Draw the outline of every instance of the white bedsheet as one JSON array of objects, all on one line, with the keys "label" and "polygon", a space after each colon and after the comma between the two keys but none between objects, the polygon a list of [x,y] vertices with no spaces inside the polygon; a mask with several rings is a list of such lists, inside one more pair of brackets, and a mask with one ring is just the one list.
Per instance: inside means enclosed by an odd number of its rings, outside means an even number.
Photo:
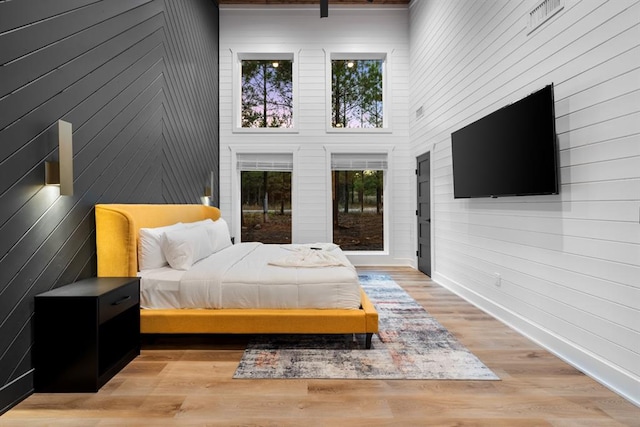
[{"label": "white bedsheet", "polygon": [[140,280],[140,304],[141,308],[154,308],[158,309],[165,308],[180,308],[180,298],[179,294],[180,280],[186,271],[173,269],[167,265],[166,267],[145,270],[138,273]]},{"label": "white bedsheet", "polygon": [[267,245],[259,243],[242,243],[231,246],[196,263],[187,271],[174,270],[168,267],[141,272],[141,306],[146,308],[336,308],[357,309],[360,305],[360,288],[356,270],[339,248],[330,251],[332,257],[340,260],[343,265],[326,267],[284,267],[269,264],[290,256],[299,247],[295,245]]}]

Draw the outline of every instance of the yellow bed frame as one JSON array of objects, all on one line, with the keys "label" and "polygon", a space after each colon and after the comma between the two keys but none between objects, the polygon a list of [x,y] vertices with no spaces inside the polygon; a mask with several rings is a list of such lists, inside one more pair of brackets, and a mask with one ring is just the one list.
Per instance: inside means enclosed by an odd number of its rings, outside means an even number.
[{"label": "yellow bed frame", "polygon": [[[372,334],[378,332],[378,314],[362,289],[361,309],[348,309],[141,309],[141,333],[149,334],[228,333],[250,334],[269,333],[341,334],[357,333],[366,335],[366,347],[370,349]],[[164,226],[180,222],[192,222],[210,218],[214,221],[221,217],[218,208],[202,205],[140,204],[99,204],[95,206],[98,277],[135,277],[138,271],[137,248],[139,229]]]}]

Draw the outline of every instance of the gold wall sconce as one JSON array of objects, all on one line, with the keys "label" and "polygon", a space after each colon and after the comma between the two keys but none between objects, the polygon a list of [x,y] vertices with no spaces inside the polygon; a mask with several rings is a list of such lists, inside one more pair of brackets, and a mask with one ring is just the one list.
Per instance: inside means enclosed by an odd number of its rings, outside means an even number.
[{"label": "gold wall sconce", "polygon": [[211,202],[211,197],[212,193],[211,191],[211,187],[207,186],[205,186],[204,190],[204,194],[201,198],[201,201],[203,205],[205,205],[210,206]]},{"label": "gold wall sconce", "polygon": [[211,200],[213,193],[214,178],[214,174],[212,170],[210,173],[210,184],[204,187],[204,194],[201,198],[202,205],[203,204],[209,206],[211,205]]},{"label": "gold wall sconce", "polygon": [[73,196],[73,152],[72,129],[72,124],[63,120],[59,120],[57,124],[58,150],[58,162],[50,161],[45,162],[45,185],[60,185],[60,195]]}]

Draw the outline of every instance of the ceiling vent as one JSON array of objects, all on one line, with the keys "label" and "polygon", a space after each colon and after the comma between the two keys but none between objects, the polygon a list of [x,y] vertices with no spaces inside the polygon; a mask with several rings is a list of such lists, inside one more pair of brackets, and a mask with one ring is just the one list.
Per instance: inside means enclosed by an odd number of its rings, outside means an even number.
[{"label": "ceiling vent", "polygon": [[415,115],[416,113],[416,119],[417,119],[423,116],[424,112],[423,110],[423,106],[421,106],[416,110]]},{"label": "ceiling vent", "polygon": [[528,20],[528,34],[532,33],[536,29],[560,11],[564,8],[565,0],[541,0],[536,5],[529,13]]}]

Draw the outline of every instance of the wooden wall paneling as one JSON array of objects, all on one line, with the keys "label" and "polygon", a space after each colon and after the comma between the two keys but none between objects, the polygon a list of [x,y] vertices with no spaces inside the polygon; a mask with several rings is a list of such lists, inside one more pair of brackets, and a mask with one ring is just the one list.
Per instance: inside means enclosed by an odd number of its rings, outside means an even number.
[{"label": "wooden wall paneling", "polygon": [[[0,100],[0,110],[3,114],[4,124],[8,124],[20,118],[20,122],[16,123],[17,128],[13,126],[0,130],[0,137],[7,137],[7,143],[0,148],[0,161],[4,160],[12,153],[23,147],[19,145],[21,141],[37,135],[42,128],[42,120],[50,116],[52,124],[55,120],[55,114],[65,114],[112,77],[109,66],[114,67],[109,60],[121,53],[126,55],[117,59],[127,58],[126,51],[128,36],[135,41],[144,39],[153,26],[147,27],[143,25],[134,27],[130,32],[126,32],[84,55],[78,57],[72,65],[67,65],[68,68],[59,68],[38,81]],[[86,74],[81,77],[81,70],[87,70]],[[73,75],[69,75],[66,71],[71,71]],[[109,64],[106,68],[102,68],[105,64]],[[118,65],[118,60],[113,63]]]},{"label": "wooden wall paneling", "polygon": [[[468,222],[482,226],[524,230],[532,232],[588,238],[596,240],[609,240],[627,243],[637,243],[639,237],[634,233],[637,228],[635,223],[627,222],[601,221],[598,227],[592,227],[584,221],[578,219],[566,218],[557,219],[549,216],[538,216],[535,221],[523,220],[516,216],[498,214],[494,215],[483,212],[472,212],[465,214],[447,211],[448,220],[460,223]],[[634,180],[629,182],[634,185]],[[636,185],[639,180],[635,180]]]},{"label": "wooden wall paneling", "polygon": [[[145,135],[139,135],[137,146],[138,150],[128,163],[128,167],[133,173],[129,175],[121,174],[113,183],[103,196],[115,200],[126,200],[132,202],[143,200],[149,203],[163,203],[161,183],[160,178],[162,171],[159,166],[161,162],[159,158],[162,152],[160,148],[162,143],[162,124],[161,120],[164,113],[160,105],[149,120],[149,133]],[[112,191],[117,193],[110,197]],[[144,187],[148,183],[149,188]],[[126,183],[122,182],[127,179]]]},{"label": "wooden wall paneling", "polygon": [[581,128],[571,129],[562,133],[558,133],[558,144],[561,148],[600,142],[610,139],[620,138],[632,135],[634,135],[633,126],[637,123],[640,118],[640,112],[630,112],[632,113],[603,122],[597,122]]},{"label": "wooden wall paneling", "polygon": [[[566,98],[558,98],[558,108],[556,113],[560,123],[563,127],[568,126],[564,119],[568,117],[585,120],[587,124],[577,123],[572,127],[580,127],[593,124],[593,119],[587,116],[590,107],[601,104],[614,102],[618,103],[617,109],[624,105],[628,106],[629,101],[633,102],[633,97],[636,90],[635,85],[640,79],[640,59],[632,57],[626,52],[617,57],[618,61],[613,61],[618,74],[605,82],[597,82],[593,81],[596,76],[590,74],[574,78],[560,84],[563,93],[567,93],[569,88],[577,89],[578,93],[573,94]],[[595,67],[597,72],[607,72],[607,67]],[[636,53],[640,54],[640,49],[634,49]],[[620,97],[627,101],[627,104],[622,104],[623,100]]]},{"label": "wooden wall paneling", "polygon": [[[34,168],[26,172],[22,179],[12,186],[0,196],[0,225],[0,234],[9,229],[4,227],[9,218],[13,217],[18,209],[33,198],[36,197],[44,182],[44,167],[40,168]],[[6,283],[0,282],[0,294]],[[0,252],[0,257],[4,256],[6,252]],[[0,163],[0,167],[4,168],[4,165]],[[52,200],[50,196],[47,200]],[[2,209],[3,206],[7,209]]]},{"label": "wooden wall paneling", "polygon": [[[96,258],[95,253],[96,249],[95,244],[95,233],[93,211],[89,210],[87,215],[82,220],[83,223],[88,223],[90,227],[90,233],[81,235],[77,230],[69,239],[74,239],[81,240],[82,244],[70,261],[68,259],[66,265],[56,281],[56,283],[72,283],[82,278],[91,277],[95,277],[97,273]],[[85,229],[84,224],[76,229]]]},{"label": "wooden wall paneling", "polygon": [[163,135],[164,131],[164,124],[160,123],[158,131],[161,134],[155,139],[150,137],[146,143],[144,148],[148,150],[148,154],[145,158],[147,162],[143,167],[137,167],[138,172],[144,179],[139,185],[138,189],[140,193],[146,195],[147,199],[150,203],[164,203],[162,186],[163,168],[156,166],[162,164],[163,154],[162,148],[165,144]]},{"label": "wooden wall paneling", "polygon": [[[202,138],[204,129],[193,127],[194,120],[199,114],[199,95],[198,88],[203,86],[196,79],[197,70],[194,63],[202,59],[197,56],[197,43],[192,40],[190,23],[185,21],[185,16],[184,4],[167,2],[167,8],[175,19],[169,19],[167,23],[169,47],[169,57],[173,57],[171,63],[175,68],[174,72],[183,76],[183,78],[170,81],[175,85],[172,93],[176,98],[175,102],[180,105],[180,109],[176,111],[178,116],[185,126],[181,129],[191,130],[198,139]],[[184,146],[183,149],[189,149],[189,146]]]},{"label": "wooden wall paneling", "polygon": [[[217,71],[217,49],[212,49],[205,39],[194,36],[191,23],[186,18],[202,20],[203,15],[213,12],[199,4],[198,14],[184,12],[184,4],[168,2],[167,10],[175,16],[181,16],[181,19],[171,19],[168,26],[167,43],[168,71],[167,86],[170,90],[167,95],[167,108],[176,113],[170,115],[172,121],[165,123],[172,126],[173,132],[167,133],[174,138],[167,141],[165,168],[168,176],[173,175],[174,179],[165,181],[166,185],[190,190],[169,190],[182,199],[199,202],[199,197],[204,194],[204,188],[209,182],[209,171],[217,171],[213,152],[217,152],[217,144],[212,144],[218,131],[210,126],[193,126],[194,120],[200,118],[199,123],[211,123],[214,111],[206,106],[212,104],[206,100],[213,96],[217,97],[217,82],[215,87],[210,86],[215,82],[210,77],[206,80],[196,77],[203,74],[212,74],[205,71],[214,63]],[[174,167],[173,161],[178,165],[185,162],[195,162],[195,167]],[[182,79],[175,79],[179,75],[183,75]],[[207,93],[209,98],[202,96]]]},{"label": "wooden wall paneling", "polygon": [[563,199],[567,201],[586,201],[591,197],[596,200],[605,201],[609,201],[624,200],[627,194],[632,194],[640,181],[640,179],[632,179],[632,180],[605,182],[596,182],[582,183],[573,185],[569,185],[563,188],[564,194]]},{"label": "wooden wall paneling", "polygon": [[[558,122],[560,134],[566,130],[566,122],[570,120],[572,128],[580,128],[592,125],[599,122],[605,122],[627,114],[627,112],[631,111],[635,112],[636,107],[640,102],[640,96],[637,91],[633,91],[617,96],[612,93],[606,93],[607,99],[600,100],[597,95],[592,97],[592,104],[565,117],[561,117]],[[629,86],[627,90],[633,90]]]},{"label": "wooden wall paneling", "polygon": [[[185,165],[188,161],[188,154],[186,144],[187,138],[185,125],[181,116],[180,105],[180,101],[175,94],[180,89],[175,86],[174,78],[169,70],[167,70],[166,81],[167,92],[166,96],[167,100],[165,108],[169,113],[164,123],[165,127],[165,145],[163,149],[164,156],[162,165],[165,179],[163,181],[163,192],[166,191],[167,200],[173,199],[183,201],[187,198],[196,196],[196,188],[192,188],[184,194],[181,189],[189,186],[188,182],[194,180],[193,170],[188,170],[184,172],[185,176],[179,172],[184,169]],[[171,58],[170,53],[166,57]]]},{"label": "wooden wall paneling", "polygon": [[[412,56],[412,62],[425,63],[424,75],[430,77],[416,82],[419,86],[431,89],[435,104],[446,100],[451,89],[443,87],[451,77],[467,72],[477,60],[485,54],[485,50],[490,48],[496,36],[495,31],[496,24],[512,13],[516,6],[512,4],[506,5],[497,1],[484,5],[479,11],[477,7],[482,3],[474,3],[474,26],[470,25],[468,29],[455,37],[442,37],[443,33],[450,31],[452,23],[445,18],[456,13],[462,14],[464,10],[471,9],[463,6],[465,2],[460,2],[461,9],[452,9],[446,13],[438,14],[442,18],[431,26],[430,34],[425,34],[426,39],[424,42],[430,51],[429,59],[425,58],[427,50],[416,56]],[[443,64],[450,65],[453,76],[444,71]],[[467,36],[477,24],[480,29],[475,31],[473,37]],[[423,108],[431,107],[431,103]]]},{"label": "wooden wall paneling", "polygon": [[[567,2],[560,13],[529,35],[523,23],[529,4],[503,1],[480,5],[477,15],[488,18],[484,26],[476,28],[454,5],[428,1],[411,3],[413,105],[424,105],[425,117],[412,123],[412,150],[416,155],[434,144],[434,203],[435,279],[527,332],[583,369],[637,402],[637,392],[632,392],[633,374],[637,376],[639,329],[634,322],[639,308],[630,302],[640,299],[638,249],[640,236],[637,232],[640,170],[637,141],[640,98],[636,88],[640,69],[637,32],[638,0],[613,3]],[[452,197],[450,132],[550,82],[555,84],[556,118],[560,156],[561,191],[559,195],[500,199],[456,200]],[[495,272],[502,275],[502,287],[495,286]],[[443,47],[455,45],[458,49],[442,52]]]},{"label": "wooden wall paneling", "polygon": [[[0,252],[4,252],[14,245],[26,230],[28,230],[37,215],[36,211],[29,208],[25,208],[26,215],[18,215],[7,221],[2,227],[6,227],[5,238],[0,245]],[[91,123],[86,125],[80,121],[76,122],[73,112],[78,111],[85,115],[87,111],[94,111],[95,107],[81,103],[80,108],[71,111],[68,116],[72,123],[77,123],[81,128],[74,133],[75,151],[77,153],[74,158],[75,168],[74,174],[80,178],[85,167],[83,159],[87,154],[91,154],[90,147],[84,150],[83,136],[88,136],[87,129],[91,129]],[[25,167],[24,162],[9,162],[9,166]],[[113,134],[117,133],[117,126],[111,126],[106,129]],[[51,138],[51,130],[47,130],[48,134],[42,134],[41,139]],[[116,108],[117,111],[121,111],[130,101],[127,101]],[[28,146],[37,147],[39,140],[30,141]],[[42,166],[42,159],[36,159],[38,165]],[[102,99],[97,99],[95,102],[101,103]],[[16,222],[24,224],[20,227]],[[91,76],[100,74],[92,73]],[[19,155],[17,160],[22,160]],[[21,152],[29,152],[22,149]],[[96,157],[95,153],[92,157]],[[72,93],[72,90],[67,91]],[[85,89],[84,87],[79,90]]]},{"label": "wooden wall paneling", "polygon": [[[113,158],[113,164],[122,165],[122,169],[118,168],[111,168],[107,173],[108,187],[101,198],[108,200],[125,200],[129,202],[159,200],[159,195],[145,194],[137,188],[140,178],[139,165],[144,164],[149,154],[144,148],[147,136],[155,131],[161,123],[162,115],[162,103],[164,99],[161,93],[149,93],[153,96],[144,107],[137,118],[142,125],[128,126],[124,130],[121,141],[113,145],[113,150],[106,155]],[[130,145],[136,146],[134,150],[124,149]],[[159,168],[158,164],[149,167]],[[128,173],[123,173],[123,169],[127,169]]]},{"label": "wooden wall paneling", "polygon": [[[199,203],[199,199],[204,193],[204,187],[210,182],[210,170],[217,176],[217,167],[214,154],[218,151],[216,136],[218,130],[208,124],[217,122],[214,110],[210,106],[212,97],[217,98],[217,82],[211,78],[204,79],[197,76],[210,73],[217,76],[217,49],[212,49],[206,38],[198,37],[193,34],[194,22],[202,21],[202,15],[217,13],[201,3],[193,7],[183,2],[166,2],[168,17],[165,29],[167,42],[165,46],[167,60],[166,78],[168,119],[164,122],[167,127],[167,136],[164,152],[166,157],[163,166],[167,179],[162,182],[165,190],[170,197],[183,202]],[[218,31],[205,25],[205,31]],[[212,64],[216,64],[215,68],[207,73]]]},{"label": "wooden wall paneling", "polygon": [[[0,2],[0,163],[3,175],[0,185],[0,413],[34,389],[31,363],[33,295],[96,273],[93,207],[96,202],[155,202],[184,200],[195,202],[194,198],[182,196],[190,191],[191,183],[180,183],[172,200],[164,197],[162,186],[166,123],[176,122],[188,130],[180,135],[184,174],[196,173],[208,179],[210,170],[217,172],[217,116],[207,117],[217,110],[217,69],[209,69],[217,60],[218,26],[217,7],[210,0],[184,1],[170,12],[162,0],[75,1],[43,2],[36,0],[26,0],[19,2]],[[74,125],[75,196],[61,198],[54,187],[44,187],[44,161],[56,156],[57,147],[52,128],[61,117]],[[189,56],[167,56],[167,35],[174,20],[191,32],[174,48],[187,51],[208,52],[207,59],[191,64]],[[206,95],[192,101],[195,92],[183,93],[206,75]],[[178,108],[167,108],[167,94],[173,91],[184,99]],[[170,62],[172,69],[183,69],[173,74],[166,72]],[[173,79],[169,88],[166,78],[169,73]],[[212,160],[206,166],[201,158]]]},{"label": "wooden wall paneling", "polygon": [[[512,284],[514,289],[520,287],[536,292],[544,296],[557,295],[556,299],[575,301],[571,310],[577,309],[595,317],[615,319],[615,323],[626,329],[618,334],[625,334],[638,329],[632,304],[640,295],[640,291],[612,281],[594,277],[578,272],[572,272],[544,265],[537,262],[503,253],[498,253],[488,250],[477,250],[471,246],[462,245],[456,249],[455,242],[447,242],[445,247],[455,252],[455,256],[449,258],[454,260],[459,264],[467,264],[474,267],[477,279],[494,290],[495,278],[490,272],[500,270],[503,282]],[[631,340],[625,340],[632,348],[637,345]],[[501,291],[510,292],[506,285]],[[603,289],[610,289],[606,293]]]},{"label": "wooden wall paneling", "polygon": [[[441,117],[443,110],[447,111],[457,105],[467,105],[475,89],[482,86],[472,86],[476,83],[467,77],[476,72],[487,63],[487,59],[496,55],[497,50],[505,44],[510,42],[521,29],[511,26],[502,29],[499,24],[518,12],[518,4],[510,3],[495,2],[496,11],[492,8],[482,15],[488,20],[484,25],[477,30],[473,36],[469,36],[458,43],[459,47],[447,63],[433,62],[422,56],[418,61],[426,61],[428,69],[424,75],[430,77],[421,79],[417,82],[428,92],[429,98],[434,101],[424,104],[424,116],[429,120],[435,120]],[[438,39],[449,32],[455,31],[455,20],[449,20],[438,34]],[[445,54],[436,50],[432,55]]]},{"label": "wooden wall paneling", "polygon": [[[536,217],[542,216],[546,217],[597,220],[611,220],[629,222],[634,222],[637,218],[637,210],[633,200],[607,198],[590,200],[564,200],[560,202],[547,199],[541,197],[534,211],[520,202],[497,200],[493,203],[479,199],[473,201],[473,208],[477,210],[503,210],[502,214]],[[435,196],[446,208],[456,210],[462,205],[463,201],[453,201],[452,193],[446,192]],[[635,179],[626,185],[619,185],[623,189],[632,189]],[[572,187],[586,184],[580,183],[572,186]],[[599,183],[589,183],[594,185]]]},{"label": "wooden wall paneling", "polygon": [[[518,254],[518,258],[523,258],[541,264],[540,268],[547,266],[582,274],[589,275],[599,278],[605,278],[609,281],[631,287],[632,293],[637,294],[636,278],[640,270],[637,265],[609,261],[598,258],[592,259],[562,251],[558,252],[543,251],[538,248],[507,242],[502,242],[491,239],[484,239],[461,232],[454,234],[449,233],[445,228],[435,227],[442,235],[443,241],[451,241],[472,246],[480,245],[480,249],[486,249],[503,254]],[[630,295],[622,289],[613,288],[612,292],[623,292],[619,295]],[[581,281],[576,281],[575,286],[582,287]]]},{"label": "wooden wall paneling", "polygon": [[1,12],[0,17],[0,33],[37,22],[41,20],[50,18],[60,14],[69,12],[77,8],[85,7],[101,0],[60,0],[53,2],[42,0],[23,0],[18,2],[8,1],[4,2],[0,7]]},{"label": "wooden wall paneling", "polygon": [[133,88],[128,88],[117,95],[106,107],[101,109],[100,114],[93,117],[91,121],[87,123],[87,129],[85,133],[87,140],[81,151],[76,156],[76,163],[78,171],[78,179],[86,180],[85,173],[91,175],[114,166],[109,157],[103,157],[105,151],[111,148],[111,144],[127,136],[124,133],[127,127],[141,126],[137,117],[152,97],[161,92],[163,83],[161,78],[162,64],[157,62],[148,68],[139,70],[143,73],[132,82]]},{"label": "wooden wall paneling", "polygon": [[[2,80],[7,82],[2,94],[11,93],[7,99],[12,101],[13,109],[1,110],[3,115],[0,119],[0,128],[13,121],[38,105],[40,99],[48,99],[112,58],[130,43],[128,41],[146,28],[135,24],[141,20],[145,20],[161,12],[152,3],[135,11],[134,16],[122,15],[83,31],[49,47],[44,47],[34,53],[3,67],[4,73]],[[30,76],[31,70],[37,70],[44,67],[43,76]],[[59,62],[60,56],[67,61]]]},{"label": "wooden wall paneling", "polygon": [[[101,177],[100,188],[96,193],[100,195],[99,200],[111,200],[101,194],[108,187],[112,185],[112,181],[125,170],[126,175],[132,174],[135,166],[130,164],[131,158],[139,149],[136,134],[148,124],[151,117],[157,110],[161,104],[163,97],[161,92],[162,78],[157,76],[150,85],[137,95],[133,102],[126,106],[114,121],[118,129],[117,134],[99,153],[92,167],[87,168],[82,180],[92,184],[94,179]],[[149,123],[149,127],[154,126]]]},{"label": "wooden wall paneling", "polygon": [[[180,138],[179,133],[179,127],[174,117],[168,115],[163,124],[165,128],[164,132],[163,161],[162,159],[163,178],[162,182],[163,194],[166,200],[175,200],[183,203],[189,195],[181,192],[182,185],[179,170],[185,163],[184,152],[179,145]],[[192,195],[195,195],[195,189],[192,189]]]},{"label": "wooden wall paneling", "polygon": [[575,148],[564,150],[560,152],[560,160],[561,164],[570,164],[573,166],[582,166],[591,163],[589,159],[596,158],[600,161],[614,161],[621,158],[628,157],[632,157],[640,155],[640,149],[634,135],[616,138],[585,146],[579,146]]},{"label": "wooden wall paneling", "polygon": [[[440,266],[454,271],[452,278],[459,281],[472,284],[474,288],[486,295],[512,308],[521,315],[534,320],[540,326],[563,336],[571,335],[576,345],[583,346],[597,344],[597,348],[593,350],[598,356],[619,364],[631,363],[629,371],[637,376],[640,358],[637,352],[637,345],[634,345],[635,339],[628,341],[618,341],[621,339],[637,337],[637,332],[620,326],[614,322],[603,320],[587,312],[581,311],[571,307],[567,308],[552,296],[536,293],[532,295],[528,288],[521,286],[513,289],[513,293],[501,292],[491,286],[478,281],[477,272],[453,258],[440,258]],[[512,284],[503,281],[504,288],[511,288]],[[563,315],[558,317],[558,308],[562,309]],[[597,333],[603,331],[607,332],[604,336]]]},{"label": "wooden wall paneling", "polygon": [[[37,52],[36,57],[40,57],[39,49],[51,45],[55,46],[53,51],[59,52],[60,57],[56,59],[48,53],[43,53],[42,62],[50,62],[52,66],[66,63],[74,57],[73,52],[64,53],[58,49],[58,42],[63,40],[62,45],[69,46],[75,45],[80,49],[98,45],[89,38],[84,40],[77,35],[86,35],[85,31],[94,27],[102,30],[106,30],[104,35],[108,40],[118,33],[105,24],[110,19],[120,15],[126,19],[133,14],[122,15],[125,11],[150,1],[148,0],[112,0],[106,4],[98,3],[63,13],[4,34],[0,42],[0,63],[6,63],[19,58],[27,63],[35,63],[34,59],[25,57],[27,54]],[[40,69],[36,68],[35,73]]]}]

